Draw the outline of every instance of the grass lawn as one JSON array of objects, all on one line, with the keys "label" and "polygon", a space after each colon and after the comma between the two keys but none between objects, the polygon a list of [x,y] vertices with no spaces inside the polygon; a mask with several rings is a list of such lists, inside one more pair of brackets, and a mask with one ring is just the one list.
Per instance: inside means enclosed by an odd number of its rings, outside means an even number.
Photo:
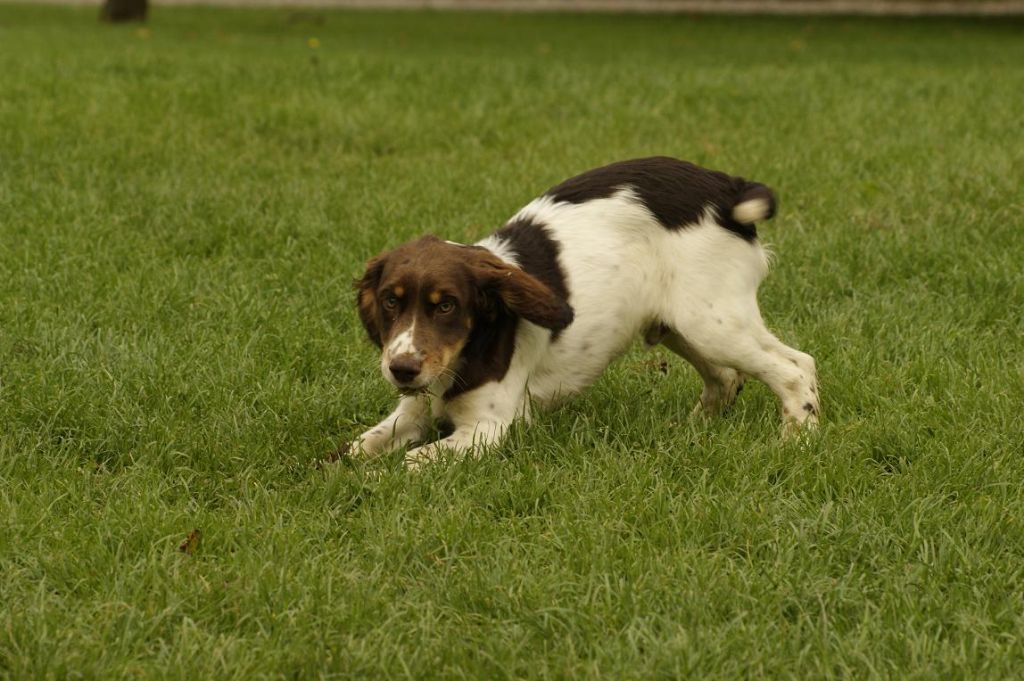
[{"label": "grass lawn", "polygon": [[[0,6],[0,678],[460,677],[465,678],[1013,678],[1024,674],[1024,45],[1021,22],[985,22],[252,11],[157,7],[147,28],[99,26],[95,8]],[[584,396],[513,435],[489,457],[407,473],[397,465],[315,467],[317,458],[381,418],[394,401],[355,315],[350,284],[370,255],[427,231],[463,241],[482,237],[540,191],[577,172],[615,159],[665,153],[766,182],[780,194],[781,214],[761,230],[780,257],[760,296],[765,317],[783,340],[817,357],[825,425],[805,441],[781,443],[777,401],[763,385],[751,384],[728,417],[705,423],[685,419],[700,390],[695,371],[661,351],[632,350]],[[194,527],[203,534],[191,556],[177,549]]]}]

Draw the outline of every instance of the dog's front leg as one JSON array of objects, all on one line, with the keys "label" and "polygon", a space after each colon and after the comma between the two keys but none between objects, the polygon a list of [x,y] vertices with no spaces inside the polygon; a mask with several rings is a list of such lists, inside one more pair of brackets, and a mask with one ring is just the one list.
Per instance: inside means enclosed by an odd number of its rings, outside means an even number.
[{"label": "dog's front leg", "polygon": [[362,434],[349,447],[347,452],[350,457],[369,456],[401,448],[424,437],[430,425],[431,415],[429,400],[425,395],[402,396],[396,409],[380,423]]},{"label": "dog's front leg", "polygon": [[514,419],[526,414],[528,402],[525,398],[525,386],[490,383],[455,398],[448,403],[445,410],[454,427],[454,431],[448,436],[437,441],[408,450],[405,460],[407,467],[416,468],[440,458],[448,451],[460,458],[468,454],[477,457],[483,448],[500,443]]},{"label": "dog's front leg", "polygon": [[510,423],[498,421],[490,421],[457,426],[451,435],[431,443],[408,450],[405,459],[406,466],[412,470],[443,457],[446,452],[451,452],[457,459],[468,454],[477,456],[483,448],[498,443],[505,435]]}]

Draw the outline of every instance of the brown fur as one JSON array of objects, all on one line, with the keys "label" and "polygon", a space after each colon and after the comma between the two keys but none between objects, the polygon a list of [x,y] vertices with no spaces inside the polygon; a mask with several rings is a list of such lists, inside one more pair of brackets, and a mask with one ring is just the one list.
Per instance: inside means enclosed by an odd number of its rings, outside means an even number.
[{"label": "brown fur", "polygon": [[382,347],[382,341],[378,319],[378,309],[377,290],[385,261],[383,257],[375,257],[368,262],[364,275],[355,284],[357,291],[357,307],[361,321],[371,340],[378,348]]}]

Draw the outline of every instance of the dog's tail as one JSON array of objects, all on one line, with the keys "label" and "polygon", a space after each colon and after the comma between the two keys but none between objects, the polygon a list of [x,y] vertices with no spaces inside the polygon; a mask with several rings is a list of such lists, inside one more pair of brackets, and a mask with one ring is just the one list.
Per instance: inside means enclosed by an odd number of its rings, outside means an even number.
[{"label": "dog's tail", "polygon": [[742,225],[751,225],[762,220],[771,219],[776,214],[777,204],[774,192],[768,186],[755,182],[747,182],[738,196],[731,210],[732,218]]}]

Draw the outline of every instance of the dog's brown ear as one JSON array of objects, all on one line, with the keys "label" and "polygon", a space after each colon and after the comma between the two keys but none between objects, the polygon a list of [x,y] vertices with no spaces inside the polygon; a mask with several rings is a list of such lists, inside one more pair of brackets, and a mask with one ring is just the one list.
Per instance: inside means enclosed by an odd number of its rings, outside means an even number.
[{"label": "dog's brown ear", "polygon": [[377,290],[387,257],[386,254],[375,257],[368,262],[364,275],[354,283],[357,293],[357,307],[361,321],[371,341],[380,348],[382,346],[379,315],[379,308],[377,300]]},{"label": "dog's brown ear", "polygon": [[518,268],[508,264],[489,254],[481,256],[471,265],[478,287],[486,293],[494,293],[508,309],[533,323],[556,332],[564,329],[573,321],[574,312],[571,306],[541,281]]}]

